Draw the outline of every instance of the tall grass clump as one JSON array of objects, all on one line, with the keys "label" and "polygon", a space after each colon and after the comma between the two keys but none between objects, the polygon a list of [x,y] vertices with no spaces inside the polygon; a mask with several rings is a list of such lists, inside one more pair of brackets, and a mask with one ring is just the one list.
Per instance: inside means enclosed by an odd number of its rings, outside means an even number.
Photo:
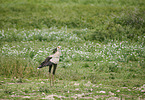
[{"label": "tall grass clump", "polygon": [[1,59],[0,65],[1,63],[1,70],[0,72],[2,76],[7,77],[13,77],[22,79],[23,78],[39,77],[46,77],[48,76],[43,74],[44,72],[37,71],[36,66],[38,66],[38,63],[35,63],[33,62],[29,59],[22,58],[20,57],[8,56],[4,57],[6,56],[1,56],[0,60]]}]

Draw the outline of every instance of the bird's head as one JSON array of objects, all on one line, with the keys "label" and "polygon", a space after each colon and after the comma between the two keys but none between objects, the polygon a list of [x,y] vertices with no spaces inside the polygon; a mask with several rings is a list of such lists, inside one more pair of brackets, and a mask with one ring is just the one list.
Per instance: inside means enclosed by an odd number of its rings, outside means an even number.
[{"label": "bird's head", "polygon": [[56,47],[58,48],[53,49],[53,54],[57,52],[57,51],[61,52],[61,46]]},{"label": "bird's head", "polygon": [[57,49],[57,51],[60,51],[61,50],[61,46],[58,46]]}]

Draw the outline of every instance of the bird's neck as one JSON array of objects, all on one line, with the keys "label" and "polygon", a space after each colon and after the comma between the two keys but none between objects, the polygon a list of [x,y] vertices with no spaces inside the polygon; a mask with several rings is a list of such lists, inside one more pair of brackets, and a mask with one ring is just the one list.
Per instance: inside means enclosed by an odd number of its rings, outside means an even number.
[{"label": "bird's neck", "polygon": [[61,55],[61,51],[59,49],[55,54],[59,56]]}]

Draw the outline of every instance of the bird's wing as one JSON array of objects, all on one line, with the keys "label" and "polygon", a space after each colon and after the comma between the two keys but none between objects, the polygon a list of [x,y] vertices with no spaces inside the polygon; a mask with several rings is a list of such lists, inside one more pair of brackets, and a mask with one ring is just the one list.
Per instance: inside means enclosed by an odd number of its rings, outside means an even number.
[{"label": "bird's wing", "polygon": [[48,56],[45,60],[46,62],[50,61],[51,58],[52,60],[52,57]]},{"label": "bird's wing", "polygon": [[46,60],[42,62],[41,65],[42,66],[46,66],[47,64],[50,60],[51,59],[53,58],[49,56],[45,59]]}]

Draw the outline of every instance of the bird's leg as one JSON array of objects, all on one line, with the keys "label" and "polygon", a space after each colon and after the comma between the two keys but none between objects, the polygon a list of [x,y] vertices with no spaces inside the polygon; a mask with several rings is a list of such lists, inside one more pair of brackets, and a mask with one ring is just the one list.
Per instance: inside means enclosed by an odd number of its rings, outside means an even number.
[{"label": "bird's leg", "polygon": [[54,64],[52,76],[53,87],[54,85],[54,77],[57,66],[57,64]]},{"label": "bird's leg", "polygon": [[52,83],[54,87],[54,75],[52,73]]},{"label": "bird's leg", "polygon": [[51,85],[51,71],[52,65],[50,65],[49,68],[49,75],[50,87]]},{"label": "bird's leg", "polygon": [[51,85],[51,73],[49,71],[49,75],[50,87]]}]

